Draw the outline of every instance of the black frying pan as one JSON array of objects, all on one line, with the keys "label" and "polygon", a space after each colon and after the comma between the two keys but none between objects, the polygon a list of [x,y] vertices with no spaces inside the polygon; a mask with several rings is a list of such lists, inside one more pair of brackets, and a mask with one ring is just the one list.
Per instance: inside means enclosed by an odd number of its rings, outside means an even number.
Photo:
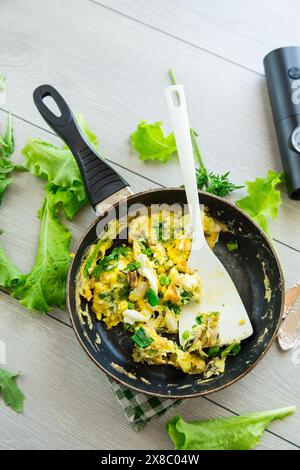
[{"label": "black frying pan", "polygon": [[[208,208],[210,215],[227,225],[231,231],[222,233],[214,250],[223,263],[233,279],[250,317],[254,330],[253,336],[242,342],[242,349],[238,356],[227,358],[225,374],[203,382],[198,375],[188,375],[170,366],[151,366],[133,362],[131,355],[133,346],[129,333],[120,326],[108,330],[103,322],[97,321],[95,315],[90,311],[91,322],[83,322],[77,313],[75,297],[76,289],[76,276],[87,248],[96,241],[99,235],[99,225],[102,221],[119,215],[125,202],[111,203],[117,194],[123,197],[128,191],[128,184],[95,151],[86,140],[79,129],[72,113],[60,94],[52,86],[44,85],[34,90],[34,101],[41,114],[50,126],[65,142],[70,148],[79,166],[83,178],[90,203],[94,208],[102,201],[106,199],[108,211],[96,219],[81,240],[70,267],[67,283],[67,305],[72,324],[79,341],[86,352],[96,365],[112,378],[137,391],[147,394],[172,398],[186,398],[207,394],[221,389],[235,382],[251,370],[265,354],[275,338],[282,314],[284,297],[284,279],[277,256],[271,243],[259,227],[242,211],[225,200],[210,194],[199,191],[199,200]],[[152,190],[129,196],[126,203],[129,208],[138,203],[148,206],[155,204],[187,204],[184,190],[176,188]],[[62,114],[56,117],[43,101],[46,96],[52,97]],[[238,240],[238,252],[229,254],[226,245],[231,239]]]}]

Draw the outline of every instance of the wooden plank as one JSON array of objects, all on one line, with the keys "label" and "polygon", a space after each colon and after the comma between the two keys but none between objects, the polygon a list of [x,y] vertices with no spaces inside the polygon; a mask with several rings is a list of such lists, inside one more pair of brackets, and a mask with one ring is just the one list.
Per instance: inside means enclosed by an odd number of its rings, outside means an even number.
[{"label": "wooden plank", "polygon": [[100,4],[129,16],[138,21],[185,41],[194,46],[220,56],[228,60],[246,67],[259,73],[263,73],[263,57],[270,51],[279,47],[295,45],[299,43],[298,25],[299,15],[299,3],[295,0],[288,0],[283,3],[279,1],[241,0],[237,2],[229,2],[225,0],[213,0],[209,2],[196,2],[192,0],[170,0],[145,2],[141,0],[95,0]]},{"label": "wooden plank", "polygon": [[[178,162],[174,160],[164,167],[141,162],[129,149],[129,135],[142,119],[168,121],[163,88],[168,82],[166,71],[170,65],[174,66],[180,80],[185,84],[192,123],[200,132],[202,153],[209,167],[216,171],[224,172],[231,169],[233,181],[240,183],[247,179],[265,175],[268,169],[281,170],[281,166],[264,79],[256,75],[200,50],[191,47],[102,8],[94,3],[86,2],[82,13],[82,0],[44,2],[43,9],[37,7],[38,3],[33,0],[23,2],[17,0],[13,10],[8,2],[3,5],[0,26],[1,35],[5,38],[5,55],[0,53],[0,68],[7,74],[8,88],[7,108],[42,127],[46,125],[32,104],[32,90],[41,83],[51,83],[58,88],[72,106],[75,112],[82,111],[100,137],[102,151],[114,161],[167,186],[178,185],[182,182]],[[297,227],[300,223],[299,203],[285,198],[279,219],[273,224],[273,236],[295,247],[299,247]],[[26,41],[24,41],[24,16],[27,23]],[[89,35],[81,34],[88,29]]]},{"label": "wooden plank", "polygon": [[[11,370],[20,370],[22,374],[19,383],[26,396],[24,413],[18,416],[0,402],[0,449],[151,449],[171,449],[172,445],[164,428],[165,421],[176,413],[180,413],[187,419],[204,419],[231,414],[203,398],[187,400],[175,410],[170,410],[166,416],[149,424],[145,429],[136,433],[128,425],[104,375],[92,363],[82,351],[71,329],[48,317],[42,318],[29,314],[19,306],[15,300],[8,298],[0,307],[1,340],[7,343],[7,368]],[[265,433],[259,449],[296,449],[293,445],[269,433]],[[293,427],[293,422],[290,418],[279,428]]]}]

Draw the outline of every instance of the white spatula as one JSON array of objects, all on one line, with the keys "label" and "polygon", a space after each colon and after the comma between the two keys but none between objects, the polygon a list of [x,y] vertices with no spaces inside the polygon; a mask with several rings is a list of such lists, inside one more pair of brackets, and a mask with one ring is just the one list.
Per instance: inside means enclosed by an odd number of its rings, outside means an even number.
[{"label": "white spatula", "polygon": [[219,346],[226,345],[240,341],[250,336],[253,332],[252,326],[242,301],[230,276],[223,265],[215,255],[206,242],[203,229],[196,179],[192,144],[184,90],[182,84],[166,87],[166,96],[177,147],[178,154],[188,202],[193,234],[193,240],[191,252],[188,263],[190,267],[197,270],[202,280],[202,295],[200,303],[193,301],[183,307],[179,319],[179,339],[182,346],[185,342],[183,332],[190,332],[196,323],[196,317],[202,313],[219,312]]}]

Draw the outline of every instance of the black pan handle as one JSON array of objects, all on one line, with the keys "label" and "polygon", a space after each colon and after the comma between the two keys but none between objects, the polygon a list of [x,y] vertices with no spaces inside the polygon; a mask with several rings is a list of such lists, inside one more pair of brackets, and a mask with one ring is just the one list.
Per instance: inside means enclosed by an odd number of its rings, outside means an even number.
[{"label": "black pan handle", "polygon": [[[64,140],[72,152],[78,165],[84,182],[87,195],[91,205],[95,208],[98,203],[125,187],[130,185],[99,155],[87,140],[78,126],[74,115],[65,101],[55,88],[49,85],[41,85],[34,90],[33,96],[34,102],[41,115],[56,134]],[[47,106],[43,100],[49,95],[56,104],[60,112],[59,116],[54,114]]]}]

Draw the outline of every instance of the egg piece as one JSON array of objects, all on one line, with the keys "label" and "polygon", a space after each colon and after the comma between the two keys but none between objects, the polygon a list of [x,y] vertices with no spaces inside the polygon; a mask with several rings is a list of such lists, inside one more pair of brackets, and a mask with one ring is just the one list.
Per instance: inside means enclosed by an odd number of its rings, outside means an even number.
[{"label": "egg piece", "polygon": [[153,252],[153,258],[158,261],[156,262],[160,265],[164,265],[168,260],[167,254],[165,249],[163,245],[159,243],[151,245],[151,248]]},{"label": "egg piece", "polygon": [[178,286],[183,288],[185,291],[190,292],[196,292],[200,290],[201,285],[201,281],[200,276],[196,273],[195,273],[191,275],[189,274],[179,274],[177,278],[177,284]]},{"label": "egg piece", "polygon": [[164,300],[166,301],[170,301],[175,304],[177,304],[180,300],[181,298],[180,293],[175,284],[173,282],[167,289],[164,294]]},{"label": "egg piece", "polygon": [[129,243],[133,243],[133,240],[144,238],[142,239],[147,239],[149,234],[149,219],[148,215],[143,215],[134,219],[130,222],[129,229],[128,237]]},{"label": "egg piece", "polygon": [[149,259],[145,254],[140,254],[136,257],[136,261],[140,263],[141,266],[138,269],[139,274],[144,277],[148,279],[150,287],[157,295],[158,291],[158,281],[152,263]]},{"label": "egg piece", "polygon": [[165,315],[165,324],[168,329],[169,332],[172,333],[176,333],[178,330],[178,322],[174,313],[175,312],[169,311],[167,311]]},{"label": "egg piece", "polygon": [[123,312],[124,322],[129,324],[132,325],[137,322],[146,322],[150,320],[151,314],[148,312],[140,312],[136,310],[132,309],[127,309]]},{"label": "egg piece", "polygon": [[148,291],[149,285],[148,281],[139,281],[138,283],[131,292],[129,298],[130,301],[137,301],[143,299]]}]

